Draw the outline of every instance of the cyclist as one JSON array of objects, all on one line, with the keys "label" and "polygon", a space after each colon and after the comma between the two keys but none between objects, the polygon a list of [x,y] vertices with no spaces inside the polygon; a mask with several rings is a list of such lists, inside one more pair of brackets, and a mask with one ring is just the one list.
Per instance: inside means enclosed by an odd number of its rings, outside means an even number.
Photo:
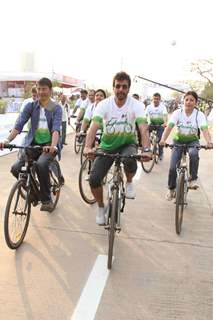
[{"label": "cyclist", "polygon": [[88,94],[87,90],[83,89],[81,89],[80,92],[80,98],[78,99],[77,100],[75,104],[75,106],[72,113],[71,117],[73,118],[77,117],[75,116],[75,112],[76,112],[78,108],[80,108],[81,105],[83,101],[85,101],[87,98],[87,94]]},{"label": "cyclist", "polygon": [[106,99],[106,94],[104,90],[103,89],[99,89],[95,91],[95,101],[94,103],[89,105],[85,112],[81,129],[81,132],[79,133],[86,133],[90,125],[91,121],[92,120],[95,109],[99,102],[105,99]]},{"label": "cyclist", "polygon": [[[55,158],[58,143],[62,118],[62,109],[58,104],[50,99],[52,92],[52,82],[47,78],[43,78],[38,81],[38,101],[28,103],[20,114],[13,129],[12,130],[7,139],[0,143],[0,149],[3,149],[5,144],[10,143],[22,130],[26,122],[30,119],[31,121],[31,127],[24,141],[24,146],[39,145],[43,147],[43,151],[33,150],[32,156],[36,161],[36,169],[40,185],[40,195],[42,204],[40,210],[43,211],[47,211],[51,212],[53,208],[53,203],[50,194],[50,186],[48,165]],[[25,156],[24,153],[12,167],[11,172],[17,179],[21,169],[25,162]]]},{"label": "cyclist", "polygon": [[[157,132],[158,141],[160,141],[165,127],[167,122],[167,110],[164,104],[161,103],[161,95],[158,93],[154,93],[152,99],[152,104],[148,105],[145,112],[148,120],[149,125],[149,129],[150,133],[152,131],[154,127],[151,127],[157,125],[159,126],[154,128],[158,131]],[[159,145],[159,160],[163,160],[163,147]]]},{"label": "cyclist", "polygon": [[[143,151],[146,152],[147,159],[151,158],[148,130],[144,110],[138,101],[128,95],[131,84],[130,76],[124,72],[118,72],[113,79],[113,87],[114,95],[100,102],[96,108],[93,116],[93,120],[86,138],[86,143],[84,151],[85,155],[92,156],[94,151],[92,148],[95,138],[97,130],[103,127],[103,132],[101,140],[100,147],[103,152],[114,154],[115,153],[119,153],[122,155],[129,155],[137,153],[137,149],[135,131],[135,122],[137,122],[143,138]],[[98,211],[96,217],[96,223],[100,225],[105,224],[105,216],[106,208],[104,208],[103,196],[102,181],[114,161],[110,158],[104,157],[96,157],[90,176],[90,181],[91,190],[98,204]],[[126,189],[126,197],[131,199],[135,197],[135,193],[132,181],[137,169],[137,163],[135,159],[123,159],[125,173],[127,178]]]},{"label": "cyclist", "polygon": [[[211,137],[209,132],[206,118],[204,114],[196,108],[198,97],[197,93],[193,91],[188,91],[184,96],[184,104],[183,108],[174,111],[163,134],[160,144],[165,145],[166,141],[174,126],[177,126],[177,131],[174,137],[174,144],[187,144],[190,161],[190,177],[189,188],[194,189],[198,188],[197,178],[199,161],[198,149],[192,147],[195,146],[199,146],[199,136],[198,131],[201,130],[206,141],[208,147],[212,147]],[[180,161],[181,157],[181,148],[174,148],[172,151],[168,180],[168,191],[166,195],[166,200],[171,200],[175,197],[176,179],[177,176],[176,169],[178,161]]]},{"label": "cyclist", "polygon": [[95,90],[91,89],[93,90],[89,90],[88,94],[88,98],[82,102],[80,106],[80,110],[78,115],[77,117],[77,121],[79,124],[82,120],[84,116],[86,109],[90,106],[94,104],[95,98]]}]

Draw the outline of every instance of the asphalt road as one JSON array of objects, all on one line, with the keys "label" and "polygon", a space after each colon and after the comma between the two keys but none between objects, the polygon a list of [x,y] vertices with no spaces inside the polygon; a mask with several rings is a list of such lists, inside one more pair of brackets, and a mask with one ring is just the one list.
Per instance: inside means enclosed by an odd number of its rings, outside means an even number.
[{"label": "asphalt road", "polygon": [[[61,193],[57,209],[51,214],[39,211],[39,207],[33,208],[30,224],[24,243],[16,252],[8,249],[4,241],[3,224],[4,210],[9,191],[15,179],[9,173],[11,164],[15,161],[16,154],[11,154],[0,158],[0,210],[1,214],[0,235],[0,319],[11,320],[66,320],[70,319],[77,320],[115,320],[213,320],[213,200],[212,196],[213,184],[212,159],[213,151],[201,151],[200,172],[200,189],[189,193],[188,206],[185,212],[181,236],[176,236],[174,221],[174,204],[165,200],[166,185],[170,151],[166,150],[165,160],[155,167],[151,174],[138,173],[139,179],[135,181],[137,196],[136,200],[128,200],[122,220],[122,231],[115,239],[115,257],[112,270],[108,274],[104,264],[99,271],[96,265],[97,258],[107,255],[107,232],[95,224],[95,215],[96,205],[90,206],[82,202],[78,189],[79,156],[73,153],[73,134],[68,137],[68,145],[64,148],[61,165],[66,181]],[[102,277],[96,276],[90,278],[90,290],[85,286],[92,272],[104,272],[105,280],[101,285]],[[83,303],[78,304],[81,299],[85,287],[89,290]],[[79,314],[74,313],[79,305]],[[97,293],[99,285],[103,288]],[[93,311],[93,316],[88,315]]]}]

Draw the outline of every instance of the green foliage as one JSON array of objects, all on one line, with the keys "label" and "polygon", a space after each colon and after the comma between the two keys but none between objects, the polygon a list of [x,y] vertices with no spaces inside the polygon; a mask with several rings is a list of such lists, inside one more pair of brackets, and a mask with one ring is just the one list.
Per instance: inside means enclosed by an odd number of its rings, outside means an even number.
[{"label": "green foliage", "polygon": [[33,82],[29,82],[25,85],[23,98],[26,99],[31,97],[32,95],[31,91],[33,86],[35,86],[35,83]]},{"label": "green foliage", "polygon": [[0,114],[4,114],[6,111],[7,102],[5,100],[1,99],[0,100]]},{"label": "green foliage", "polygon": [[57,80],[52,80],[52,84],[53,88],[56,87],[60,87],[60,82]]},{"label": "green foliage", "polygon": [[203,91],[202,92],[202,97],[206,99],[213,99],[213,84],[207,83],[205,86]]},{"label": "green foliage", "polygon": [[179,92],[173,91],[171,94],[172,98],[174,98],[176,100],[180,100],[183,95],[183,94]]}]

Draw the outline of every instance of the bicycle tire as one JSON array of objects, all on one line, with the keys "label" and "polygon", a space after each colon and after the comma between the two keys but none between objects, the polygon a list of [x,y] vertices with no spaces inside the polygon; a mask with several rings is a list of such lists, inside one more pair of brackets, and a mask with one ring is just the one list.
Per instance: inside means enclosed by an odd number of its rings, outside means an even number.
[{"label": "bicycle tire", "polygon": [[94,204],[96,201],[91,191],[89,183],[89,177],[91,169],[92,163],[92,161],[87,158],[83,161],[79,173],[79,190],[82,198],[86,203],[90,204]]},{"label": "bicycle tire", "polygon": [[181,232],[183,218],[184,204],[184,182],[185,180],[184,173],[180,173],[177,183],[176,194],[176,200],[175,219],[175,226],[176,232],[179,236]]},{"label": "bicycle tire", "polygon": [[[10,192],[7,202],[5,211],[4,222],[4,234],[6,243],[9,248],[14,250],[18,248],[22,243],[25,237],[28,227],[30,218],[31,210],[31,204],[28,191],[26,191],[27,196],[23,198],[21,191],[21,187],[24,186],[26,190],[26,181],[21,179],[16,182],[13,186]],[[23,226],[21,230],[17,233],[15,229],[15,240],[12,235],[12,231],[10,228],[10,222],[12,218],[19,220],[17,224],[17,222],[11,224],[16,228],[17,226],[17,228],[21,226],[23,219]],[[20,198],[21,199],[22,199],[24,203],[24,209],[18,211],[19,207],[18,207]],[[15,200],[15,205],[13,209],[11,209],[11,208],[13,204],[13,200]],[[22,218],[24,215],[25,219]]]},{"label": "bicycle tire", "polygon": [[61,172],[58,161],[54,159],[50,164],[49,169],[50,184],[51,198],[53,202],[54,206],[52,211],[56,208],[60,195],[61,186],[60,179]]},{"label": "bicycle tire", "polygon": [[155,164],[158,164],[159,158],[159,146],[157,142],[155,146],[154,145],[155,150],[154,148],[154,154]]},{"label": "bicycle tire", "polygon": [[79,137],[76,135],[75,134],[74,143],[74,150],[77,155],[80,151],[81,147],[81,146],[78,141]]},{"label": "bicycle tire", "polygon": [[116,189],[114,189],[112,195],[111,211],[109,214],[109,235],[108,254],[108,259],[107,266],[109,270],[110,270],[112,266],[113,252],[114,241],[116,229],[116,224],[118,212],[118,205],[119,201],[118,196],[118,190]]},{"label": "bicycle tire", "polygon": [[152,141],[151,143],[151,147],[152,153],[153,155],[151,160],[147,162],[143,162],[142,160],[142,167],[145,173],[150,173],[152,170],[154,166],[155,162],[155,155],[154,153],[155,149],[155,145],[152,144]]},{"label": "bicycle tire", "polygon": [[86,138],[84,137],[81,148],[80,155],[80,164],[82,165],[83,162],[85,158],[84,153],[83,155],[86,140]]}]

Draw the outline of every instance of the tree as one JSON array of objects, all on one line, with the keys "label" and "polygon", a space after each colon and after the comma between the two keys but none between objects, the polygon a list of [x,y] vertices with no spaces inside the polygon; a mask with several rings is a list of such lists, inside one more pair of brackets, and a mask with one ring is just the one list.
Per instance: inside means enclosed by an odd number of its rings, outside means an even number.
[{"label": "tree", "polygon": [[200,76],[206,80],[207,80],[208,83],[213,86],[213,59],[200,59],[191,64],[191,71],[194,72],[198,73]]},{"label": "tree", "polygon": [[206,99],[213,99],[213,58],[209,58],[211,59],[200,59],[196,61],[191,64],[191,71],[194,72],[195,72],[201,76],[201,78],[205,79],[205,84],[203,89],[201,92],[201,96]]}]

